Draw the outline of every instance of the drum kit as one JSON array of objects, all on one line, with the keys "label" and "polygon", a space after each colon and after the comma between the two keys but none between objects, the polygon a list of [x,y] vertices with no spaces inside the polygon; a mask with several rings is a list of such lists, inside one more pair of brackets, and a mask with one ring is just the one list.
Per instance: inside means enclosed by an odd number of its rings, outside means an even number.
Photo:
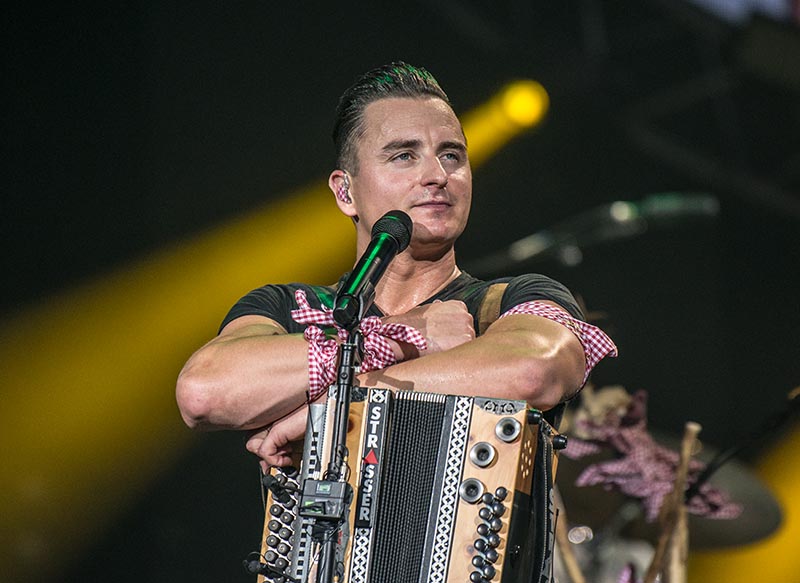
[{"label": "drum kit", "polygon": [[[675,521],[663,520],[671,501],[665,496],[659,520],[648,520],[645,502],[606,484],[579,485],[590,470],[613,462],[622,455],[612,447],[578,458],[562,454],[559,458],[557,479],[559,519],[554,580],[558,583],[608,583],[648,581],[645,573],[661,574],[661,583],[677,583],[686,580],[686,553],[689,547],[693,550],[712,550],[737,547],[763,540],[778,529],[782,520],[781,507],[767,486],[743,463],[733,456],[753,443],[755,438],[724,451],[719,451],[695,439],[700,427],[688,422],[684,440],[656,432],[650,434],[660,451],[677,452],[689,441],[689,454],[683,464],[686,471],[691,457],[695,470],[688,481],[684,470],[682,492],[687,493],[672,502],[673,508],[684,520],[683,533],[677,531]],[[701,481],[705,488],[717,494],[717,501],[735,505],[736,510],[725,517],[711,517],[686,513],[686,500],[699,490]],[[621,387],[608,387],[594,392],[590,386],[586,396],[600,402],[604,397],[609,405],[602,414],[607,419],[624,411],[624,394]],[[664,558],[658,550],[670,541],[684,546],[677,575],[670,576],[663,570]],[[580,417],[599,414],[580,404],[562,427],[564,433],[581,444]],[[795,390],[790,397],[785,411],[763,423],[774,430],[776,425],[787,421],[798,408],[800,390]],[[679,463],[675,474],[681,474]]]}]

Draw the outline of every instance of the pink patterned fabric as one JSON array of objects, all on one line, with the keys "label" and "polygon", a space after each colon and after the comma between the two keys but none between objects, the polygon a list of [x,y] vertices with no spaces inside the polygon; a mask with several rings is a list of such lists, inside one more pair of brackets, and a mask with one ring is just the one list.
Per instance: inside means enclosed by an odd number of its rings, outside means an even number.
[{"label": "pink patterned fabric", "polygon": [[[609,461],[597,463],[587,466],[575,482],[578,487],[599,484],[609,489],[616,488],[627,495],[641,499],[647,521],[653,521],[657,516],[665,498],[672,490],[680,454],[658,444],[648,432],[646,426],[646,392],[638,391],[634,395],[625,415],[609,414],[602,423],[584,421],[575,431],[592,437],[589,441],[570,436],[567,447],[562,453],[573,460],[610,448],[622,457]],[[709,518],[730,519],[739,517],[742,507],[729,501],[724,493],[706,483],[700,487],[699,493],[690,500],[687,506],[688,512]],[[691,459],[688,477],[688,485],[702,472],[706,464]]]},{"label": "pink patterned fabric", "polygon": [[[311,307],[303,290],[297,290],[294,295],[299,308],[292,311],[291,316],[295,322],[308,325],[304,332],[304,338],[308,341],[309,381],[309,399],[313,400],[325,391],[336,380],[336,361],[338,353],[338,341],[345,341],[347,337],[346,331],[337,326],[334,320],[332,311],[324,305],[320,311]],[[427,346],[427,342],[419,331],[410,326],[398,323],[384,324],[377,316],[370,316],[361,321],[359,329],[363,337],[364,354],[360,367],[361,373],[381,369],[397,362],[395,355],[387,339],[410,343],[423,351]],[[337,338],[329,338],[319,326],[335,327]]]},{"label": "pink patterned fabric", "polygon": [[580,341],[584,351],[586,363],[583,383],[585,383],[591,371],[597,363],[606,356],[616,357],[618,353],[616,345],[602,330],[597,327],[574,318],[565,310],[540,301],[530,301],[518,305],[503,313],[500,318],[516,314],[530,314],[546,318],[556,322],[568,328]]},{"label": "pink patterned fabric", "polygon": [[634,564],[628,563],[623,569],[618,578],[618,583],[641,583],[642,579],[637,577],[636,570]]}]

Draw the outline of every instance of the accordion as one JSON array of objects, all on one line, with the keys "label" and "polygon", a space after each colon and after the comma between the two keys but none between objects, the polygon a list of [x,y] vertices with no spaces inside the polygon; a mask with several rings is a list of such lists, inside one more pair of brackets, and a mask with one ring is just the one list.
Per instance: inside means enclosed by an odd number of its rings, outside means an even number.
[{"label": "accordion", "polygon": [[[552,493],[555,450],[566,444],[536,410],[519,401],[406,391],[354,388],[350,408],[345,475],[340,485],[352,492],[336,532],[335,580],[341,583],[508,582],[546,582],[551,580],[554,525]],[[320,544],[314,537],[314,512],[299,512],[300,506],[324,508],[326,492],[309,492],[308,484],[318,484],[327,466],[335,397],[329,397],[327,404],[311,405],[300,468],[273,468],[265,478],[267,489],[265,521],[259,560],[247,569],[258,574],[258,583],[305,583],[314,580]]]}]

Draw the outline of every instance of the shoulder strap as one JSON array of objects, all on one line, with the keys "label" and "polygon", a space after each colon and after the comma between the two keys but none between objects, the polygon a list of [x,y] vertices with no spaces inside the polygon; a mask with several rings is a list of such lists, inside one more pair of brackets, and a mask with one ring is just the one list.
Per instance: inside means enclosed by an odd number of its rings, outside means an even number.
[{"label": "shoulder strap", "polygon": [[481,303],[479,311],[478,320],[479,327],[478,332],[478,336],[482,335],[491,324],[498,319],[500,315],[501,303],[504,292],[508,284],[506,283],[499,283],[490,285]]}]

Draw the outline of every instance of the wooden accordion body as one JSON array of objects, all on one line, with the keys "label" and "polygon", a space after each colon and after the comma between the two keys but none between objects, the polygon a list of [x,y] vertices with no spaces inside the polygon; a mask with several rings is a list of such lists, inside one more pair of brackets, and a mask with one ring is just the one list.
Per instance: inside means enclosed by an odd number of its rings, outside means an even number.
[{"label": "wooden accordion body", "polygon": [[[394,583],[543,582],[551,580],[554,520],[552,502],[554,459],[551,441],[555,433],[536,410],[532,410],[522,401],[446,395],[420,392],[357,388],[352,395],[347,443],[348,454],[346,478],[354,492],[345,520],[338,532],[337,580],[341,583]],[[321,479],[328,462],[334,398],[329,398],[326,405],[311,405],[302,462],[300,469],[273,469],[274,482],[268,491],[261,559],[267,575],[258,575],[259,583],[313,582],[318,549],[310,537],[314,520],[299,515],[300,494],[306,479]]]}]

